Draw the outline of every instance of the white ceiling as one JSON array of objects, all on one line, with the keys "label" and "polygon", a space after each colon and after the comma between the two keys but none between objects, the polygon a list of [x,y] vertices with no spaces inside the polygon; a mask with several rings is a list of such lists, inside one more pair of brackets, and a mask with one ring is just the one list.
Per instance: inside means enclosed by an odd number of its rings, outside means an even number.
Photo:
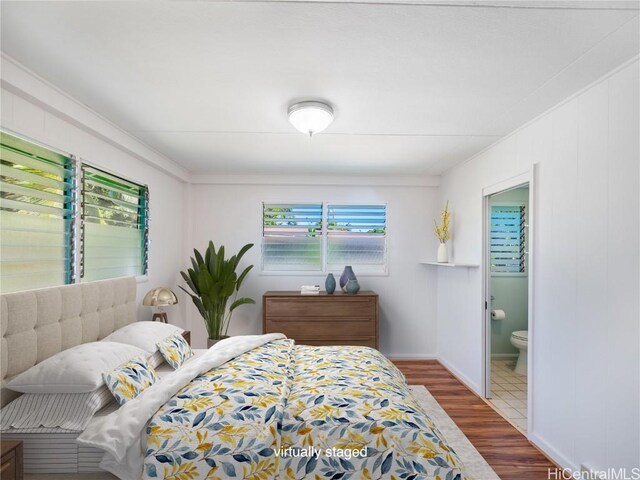
[{"label": "white ceiling", "polygon": [[[506,2],[534,8],[504,8],[456,5],[295,2],[2,2],[1,50],[194,173],[255,173],[399,175],[440,174],[640,52],[637,2],[560,2],[547,9],[549,2]],[[301,99],[325,99],[335,107],[336,120],[324,133],[308,140],[286,121],[287,105]]]}]

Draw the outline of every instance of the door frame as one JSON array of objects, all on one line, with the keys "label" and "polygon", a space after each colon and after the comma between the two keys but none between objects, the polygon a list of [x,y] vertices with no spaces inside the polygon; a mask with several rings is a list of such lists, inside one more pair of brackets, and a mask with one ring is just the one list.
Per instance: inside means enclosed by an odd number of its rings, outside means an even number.
[{"label": "door frame", "polygon": [[483,291],[482,296],[484,317],[483,326],[483,336],[482,381],[481,390],[484,398],[490,398],[491,386],[490,368],[491,362],[491,319],[490,258],[489,248],[490,242],[490,197],[494,194],[528,184],[529,188],[528,209],[528,261],[527,265],[528,295],[528,339],[527,362],[527,438],[532,430],[534,411],[533,412],[534,362],[535,324],[534,299],[534,287],[536,204],[536,188],[537,166],[533,165],[529,170],[483,188],[482,192],[483,218],[482,265]]}]

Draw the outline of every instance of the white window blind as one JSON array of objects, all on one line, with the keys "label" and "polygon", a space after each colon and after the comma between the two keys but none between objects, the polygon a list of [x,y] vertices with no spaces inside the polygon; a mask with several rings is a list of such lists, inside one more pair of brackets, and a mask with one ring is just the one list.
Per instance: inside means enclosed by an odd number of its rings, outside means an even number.
[{"label": "white window blind", "polygon": [[322,271],[322,204],[263,204],[263,238],[262,250],[263,271]]},{"label": "white window blind", "polygon": [[147,187],[123,179],[87,165],[82,166],[82,242],[81,277],[83,282],[129,275],[141,275],[146,273],[147,259],[147,241],[148,193]]},{"label": "white window blind", "polygon": [[491,273],[525,273],[526,269],[526,207],[522,205],[492,205],[491,210]]},{"label": "white window blind", "polygon": [[75,213],[74,202],[74,161],[70,158],[0,131],[1,186],[0,191],[0,222],[2,231],[0,257],[1,268],[0,289],[3,293],[70,283],[73,278],[73,225]]},{"label": "white window blind", "polygon": [[327,270],[340,270],[346,265],[356,265],[370,272],[384,272],[386,263],[386,205],[348,205],[328,204],[327,209],[326,227],[327,235]]}]

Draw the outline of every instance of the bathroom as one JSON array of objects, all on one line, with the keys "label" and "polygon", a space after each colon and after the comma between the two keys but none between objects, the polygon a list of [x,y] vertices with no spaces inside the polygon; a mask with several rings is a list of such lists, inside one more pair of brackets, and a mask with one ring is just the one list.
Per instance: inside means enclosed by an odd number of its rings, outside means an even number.
[{"label": "bathroom", "polygon": [[529,189],[528,185],[493,194],[490,199],[491,218],[490,266],[489,277],[491,300],[491,391],[488,399],[501,414],[522,431],[526,431],[527,421],[527,387],[528,301],[528,211]]}]

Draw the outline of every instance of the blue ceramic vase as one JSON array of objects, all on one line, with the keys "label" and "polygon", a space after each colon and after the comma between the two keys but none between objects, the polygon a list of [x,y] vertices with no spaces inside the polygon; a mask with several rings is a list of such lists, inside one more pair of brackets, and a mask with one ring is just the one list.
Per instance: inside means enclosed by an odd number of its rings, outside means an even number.
[{"label": "blue ceramic vase", "polygon": [[340,277],[339,282],[341,288],[343,292],[346,292],[346,286],[350,279],[351,280],[357,280],[357,279],[353,270],[351,266],[345,266],[344,270]]},{"label": "blue ceramic vase", "polygon": [[349,294],[357,294],[360,289],[360,286],[357,280],[358,279],[350,279],[347,283],[346,288],[346,292]]},{"label": "blue ceramic vase", "polygon": [[336,281],[332,273],[329,273],[326,278],[325,283],[325,289],[328,295],[329,294],[333,294],[336,288]]}]

